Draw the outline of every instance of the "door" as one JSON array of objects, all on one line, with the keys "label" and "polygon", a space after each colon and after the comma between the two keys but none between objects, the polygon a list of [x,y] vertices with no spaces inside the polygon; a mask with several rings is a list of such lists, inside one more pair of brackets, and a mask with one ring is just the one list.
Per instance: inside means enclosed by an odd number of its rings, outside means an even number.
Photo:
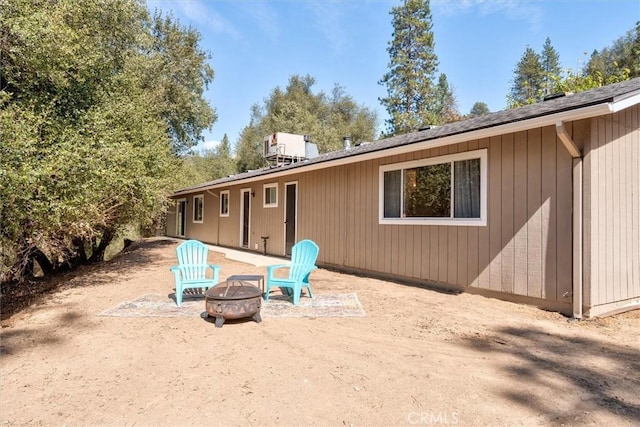
[{"label": "door", "polygon": [[251,189],[245,189],[241,191],[242,195],[241,200],[241,246],[245,248],[249,247],[250,220],[250,207]]},{"label": "door", "polygon": [[186,219],[186,199],[182,199],[177,202],[176,219],[176,235],[179,237],[185,237]]},{"label": "door", "polygon": [[285,254],[290,257],[291,253],[291,249],[296,241],[296,223],[297,201],[297,182],[285,183]]}]

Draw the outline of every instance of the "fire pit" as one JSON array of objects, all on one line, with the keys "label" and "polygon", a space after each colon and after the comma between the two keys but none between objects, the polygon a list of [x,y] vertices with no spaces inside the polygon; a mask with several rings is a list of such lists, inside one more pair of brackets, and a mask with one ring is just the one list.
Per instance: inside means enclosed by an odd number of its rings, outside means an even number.
[{"label": "fire pit", "polygon": [[250,317],[258,323],[261,322],[260,309],[261,309],[262,291],[257,287],[247,282],[236,280],[227,280],[212,287],[205,293],[206,309],[208,316],[216,318],[215,323],[215,327],[222,327],[226,319],[236,319]]}]

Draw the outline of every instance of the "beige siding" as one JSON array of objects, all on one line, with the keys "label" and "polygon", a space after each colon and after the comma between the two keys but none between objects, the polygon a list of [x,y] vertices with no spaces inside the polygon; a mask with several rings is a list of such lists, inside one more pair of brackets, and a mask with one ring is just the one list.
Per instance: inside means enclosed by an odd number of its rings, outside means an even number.
[{"label": "beige siding", "polygon": [[[187,236],[231,247],[239,246],[241,189],[252,188],[250,249],[262,251],[262,236],[269,235],[268,253],[284,256],[285,182],[297,181],[297,239],[312,238],[320,247],[319,263],[431,283],[475,288],[537,298],[570,307],[572,286],[572,158],[557,138],[553,126],[504,135],[319,170],[230,187],[230,217],[218,217],[219,199],[206,194],[204,224],[192,224],[192,207],[188,207]],[[596,305],[640,295],[640,153],[638,131],[638,106],[610,116],[566,124],[567,130],[584,150],[585,256],[585,305]],[[488,148],[488,226],[379,225],[379,166],[473,150]],[[278,183],[278,208],[263,208],[263,183]],[[175,229],[175,221],[169,214],[167,230]]]},{"label": "beige siding", "polygon": [[639,107],[635,106],[620,112],[590,120],[588,134],[582,134],[585,141],[584,186],[585,190],[584,258],[585,305],[589,308],[640,297],[640,154]]},{"label": "beige siding", "polygon": [[[570,303],[571,275],[571,159],[557,140],[554,127],[540,129],[402,155],[306,173],[298,177],[300,185],[300,210],[299,233],[317,240],[321,249],[319,263],[341,267],[347,267],[416,280],[482,288],[566,303]],[[488,227],[378,225],[379,165],[484,148],[489,148],[489,208]],[[560,253],[565,254],[566,262],[561,265],[556,261]]]}]

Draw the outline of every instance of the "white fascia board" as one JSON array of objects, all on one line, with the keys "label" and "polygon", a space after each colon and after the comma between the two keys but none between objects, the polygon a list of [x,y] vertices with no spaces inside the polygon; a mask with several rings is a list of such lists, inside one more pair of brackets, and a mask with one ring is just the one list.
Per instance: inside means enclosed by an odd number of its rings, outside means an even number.
[{"label": "white fascia board", "polygon": [[640,93],[637,93],[624,99],[618,101],[614,100],[611,104],[611,112],[614,113],[625,109],[640,103]]},{"label": "white fascia board", "polygon": [[[284,170],[278,172],[251,177],[208,186],[199,187],[173,193],[176,196],[218,188],[226,188],[233,186],[307,172],[391,156],[411,152],[434,148],[521,131],[550,125],[554,126],[559,122],[565,122],[579,120],[608,114],[613,112],[614,104],[609,102],[552,114],[462,133],[444,137],[411,143],[404,145],[337,159]],[[627,102],[631,97],[618,102],[622,104]]]}]

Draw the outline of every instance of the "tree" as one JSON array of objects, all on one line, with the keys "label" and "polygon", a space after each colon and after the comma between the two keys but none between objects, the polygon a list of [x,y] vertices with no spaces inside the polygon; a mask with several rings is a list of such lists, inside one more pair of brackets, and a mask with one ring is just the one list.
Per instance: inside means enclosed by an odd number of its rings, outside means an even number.
[{"label": "tree", "polygon": [[206,150],[202,152],[195,151],[185,155],[181,156],[181,168],[179,173],[173,183],[172,189],[177,190],[205,182],[211,181],[234,174],[236,170],[235,160],[231,157],[231,148],[228,136],[225,132],[221,141],[215,148]]},{"label": "tree", "polygon": [[603,48],[601,51],[594,50],[589,60],[583,69],[583,73],[596,79],[599,74],[604,81],[619,81],[640,76],[640,21],[638,21],[633,29],[613,42],[612,46]]},{"label": "tree", "polygon": [[392,21],[394,32],[387,49],[390,56],[389,70],[378,83],[386,86],[388,95],[380,100],[390,117],[386,122],[388,135],[408,132],[439,121],[434,109],[434,82],[438,64],[438,60],[434,50],[435,46],[432,28],[432,17],[428,0],[405,0],[403,4],[392,8],[390,13],[393,17]]},{"label": "tree", "polygon": [[600,51],[594,50],[589,60],[581,70],[576,71],[568,70],[565,76],[557,81],[554,92],[579,92],[614,83],[640,76],[640,22],[637,22],[634,29],[629,30],[626,34],[613,42],[612,46],[604,48]]},{"label": "tree", "polygon": [[536,103],[540,98],[541,100],[544,75],[540,57],[531,47],[527,46],[524,53],[521,58],[514,71],[514,78],[510,93],[508,97],[508,103],[511,108],[515,108],[523,105]]},{"label": "tree", "polygon": [[449,85],[445,74],[440,74],[437,85],[435,88],[433,103],[433,113],[436,118],[433,124],[439,125],[454,122],[460,120],[461,116],[457,109],[457,103],[453,91]]},{"label": "tree", "polygon": [[378,120],[375,112],[359,104],[339,85],[335,85],[330,95],[323,92],[314,93],[312,89],[316,79],[308,75],[304,76],[293,75],[284,90],[277,86],[262,105],[256,103],[252,106],[250,122],[242,131],[236,149],[238,172],[265,167],[263,156],[263,141],[265,136],[278,132],[284,132],[311,136],[311,141],[317,144],[320,154],[342,148],[342,136],[350,136],[355,143],[373,140]]},{"label": "tree", "polygon": [[543,77],[542,90],[545,96],[554,93],[554,83],[561,78],[562,70],[560,66],[559,55],[552,45],[549,37],[547,37],[540,57],[540,62],[542,67]]},{"label": "tree", "polygon": [[491,113],[487,104],[483,102],[476,102],[472,107],[469,114],[469,117],[476,117],[484,115]]},{"label": "tree", "polygon": [[36,264],[47,274],[83,263],[102,260],[107,246],[120,230],[133,224],[146,231],[155,225],[167,207],[172,177],[178,165],[175,153],[197,142],[204,127],[210,126],[216,115],[200,96],[213,74],[205,62],[207,56],[197,48],[197,33],[159,15],[150,17],[142,1],[135,0],[113,0],[106,9],[102,3],[89,0],[62,0],[51,2],[16,1],[0,3],[0,55],[3,64],[0,74],[0,255],[1,262],[0,281],[20,281],[33,275]]}]

